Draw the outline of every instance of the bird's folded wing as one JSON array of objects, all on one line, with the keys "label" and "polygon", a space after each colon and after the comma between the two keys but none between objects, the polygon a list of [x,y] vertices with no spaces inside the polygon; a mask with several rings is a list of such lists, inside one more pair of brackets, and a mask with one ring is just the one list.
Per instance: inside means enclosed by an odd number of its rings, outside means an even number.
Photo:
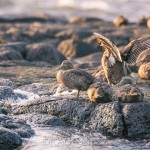
[{"label": "bird's folded wing", "polygon": [[127,63],[132,65],[133,63],[134,65],[139,55],[144,51],[149,48],[150,48],[150,36],[146,36],[148,37],[143,37],[136,40],[131,41],[125,48],[124,50],[124,54],[126,54],[125,59],[124,59]]}]

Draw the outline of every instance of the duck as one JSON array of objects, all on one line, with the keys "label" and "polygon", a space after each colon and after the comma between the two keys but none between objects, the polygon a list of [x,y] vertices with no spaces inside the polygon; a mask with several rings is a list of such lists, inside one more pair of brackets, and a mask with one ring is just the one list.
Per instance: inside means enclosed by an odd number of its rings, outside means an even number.
[{"label": "duck", "polygon": [[136,84],[135,82],[134,84],[132,77],[128,76],[124,76],[126,77],[123,77],[121,81],[117,84],[116,84],[114,88],[116,97],[117,97],[118,101],[120,101],[124,103],[129,103],[142,102],[144,98],[144,94],[143,93]]},{"label": "duck", "polygon": [[105,103],[113,101],[112,100],[112,89],[110,85],[106,82],[104,80],[102,76],[98,77],[96,77],[94,81],[90,86],[87,91],[87,93],[88,97],[91,102],[101,103]]},{"label": "duck", "polygon": [[64,86],[69,88],[70,89],[76,89],[78,91],[77,94],[77,98],[78,100],[80,91],[86,91],[93,82],[94,81],[94,77],[90,74],[87,72],[83,70],[78,68],[74,68],[73,64],[68,60],[64,60],[61,64],[57,69],[58,71],[56,77],[57,80],[60,85],[58,87],[56,91],[56,93],[61,93],[61,88]]},{"label": "duck", "polygon": [[120,52],[116,45],[106,37],[98,33],[94,32],[93,34],[97,37],[97,39],[100,44],[100,45],[104,47],[104,52],[101,61],[105,76],[109,84],[115,84],[119,83],[124,76],[127,76],[131,74],[130,67],[130,65],[134,65],[136,62],[136,60],[141,53],[142,52],[149,48],[150,48],[150,36],[144,37],[137,39],[131,41],[125,48],[122,52]]}]

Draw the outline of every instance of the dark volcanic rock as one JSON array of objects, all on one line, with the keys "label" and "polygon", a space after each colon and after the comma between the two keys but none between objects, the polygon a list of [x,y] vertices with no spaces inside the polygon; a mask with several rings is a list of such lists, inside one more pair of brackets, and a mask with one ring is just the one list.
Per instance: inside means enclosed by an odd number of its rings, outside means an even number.
[{"label": "dark volcanic rock", "polygon": [[1,44],[0,47],[1,48],[5,47],[7,50],[7,48],[11,48],[17,51],[22,54],[23,57],[25,57],[26,49],[26,43],[24,42],[9,42],[11,43]]},{"label": "dark volcanic rock", "polygon": [[8,116],[1,114],[0,115],[0,126],[7,128],[11,130],[12,130],[17,133],[23,138],[27,138],[31,137],[34,133],[34,130],[31,129],[30,125],[27,124],[24,120],[18,119],[14,119]]},{"label": "dark volcanic rock", "polygon": [[11,48],[6,48],[4,47],[0,49],[0,60],[22,60],[23,58],[20,53]]},{"label": "dark volcanic rock", "polygon": [[123,107],[122,111],[123,113],[125,124],[126,129],[127,131],[127,135],[130,137],[134,137],[137,135],[143,136],[141,135],[145,134],[145,135],[150,133],[150,115],[149,117],[150,111],[150,101],[144,101],[146,102],[142,102],[130,104],[128,103],[129,104],[124,104]]},{"label": "dark volcanic rock", "polygon": [[14,82],[9,79],[0,78],[0,86],[7,86],[13,88],[14,88],[15,84]]},{"label": "dark volcanic rock", "polygon": [[22,141],[20,136],[15,132],[9,129],[3,128],[5,127],[0,127],[0,149],[3,150],[12,150],[16,148],[21,145]]},{"label": "dark volcanic rock", "polygon": [[70,39],[71,40],[65,40],[60,43],[58,47],[58,50],[66,57],[70,58],[81,57],[87,55],[91,53],[97,52],[98,50],[93,47],[89,44],[85,43],[84,42]]},{"label": "dark volcanic rock", "polygon": [[32,44],[27,46],[27,54],[26,59],[30,61],[44,61],[54,65],[60,64],[64,59],[65,61],[65,58],[57,49],[50,45],[42,44],[38,44],[39,43],[35,44]]},{"label": "dark volcanic rock", "polygon": [[11,104],[4,101],[0,101],[0,114],[6,114],[11,113]]},{"label": "dark volcanic rock", "polygon": [[33,123],[37,124],[41,124],[55,126],[67,126],[67,125],[64,121],[59,118],[58,117],[46,114],[43,114],[33,113],[31,114],[22,116],[22,115],[18,117],[22,118],[26,118],[24,119],[26,120]]},{"label": "dark volcanic rock", "polygon": [[23,67],[23,66],[38,67],[51,67],[53,66],[49,63],[41,61],[30,62],[25,60],[8,60],[6,61],[1,61],[0,64],[1,67],[11,67],[15,66],[13,67],[19,66]]},{"label": "dark volcanic rock", "polygon": [[0,86],[0,101],[5,100],[9,100],[14,101],[15,99],[15,95],[13,89],[7,86]]}]

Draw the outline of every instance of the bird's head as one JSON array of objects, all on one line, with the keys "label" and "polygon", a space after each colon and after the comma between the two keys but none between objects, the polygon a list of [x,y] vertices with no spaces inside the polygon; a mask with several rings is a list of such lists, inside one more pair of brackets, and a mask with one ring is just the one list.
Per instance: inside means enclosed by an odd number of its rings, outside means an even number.
[{"label": "bird's head", "polygon": [[110,54],[112,54],[113,57],[117,60],[121,62],[122,62],[122,60],[121,55],[119,50],[116,46],[115,44],[114,44],[107,38],[98,33],[94,32],[93,34],[97,37],[97,39],[101,46],[102,46],[106,49],[104,50],[108,50]]},{"label": "bird's head", "polygon": [[61,64],[57,69],[58,70],[62,70],[60,69],[65,70],[73,69],[74,68],[73,64],[69,61],[68,60],[64,60]]}]

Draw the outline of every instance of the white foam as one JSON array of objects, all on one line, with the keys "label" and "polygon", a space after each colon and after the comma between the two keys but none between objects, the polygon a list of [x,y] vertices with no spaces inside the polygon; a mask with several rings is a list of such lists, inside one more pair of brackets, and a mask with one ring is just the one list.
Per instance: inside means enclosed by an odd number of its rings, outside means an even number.
[{"label": "white foam", "polygon": [[[28,101],[34,100],[40,98],[40,96],[32,92],[23,91],[19,89],[15,89],[14,92],[16,94],[20,94],[21,96],[18,96],[17,100],[16,98],[16,103],[22,103]],[[22,96],[22,98],[20,97]]]}]

